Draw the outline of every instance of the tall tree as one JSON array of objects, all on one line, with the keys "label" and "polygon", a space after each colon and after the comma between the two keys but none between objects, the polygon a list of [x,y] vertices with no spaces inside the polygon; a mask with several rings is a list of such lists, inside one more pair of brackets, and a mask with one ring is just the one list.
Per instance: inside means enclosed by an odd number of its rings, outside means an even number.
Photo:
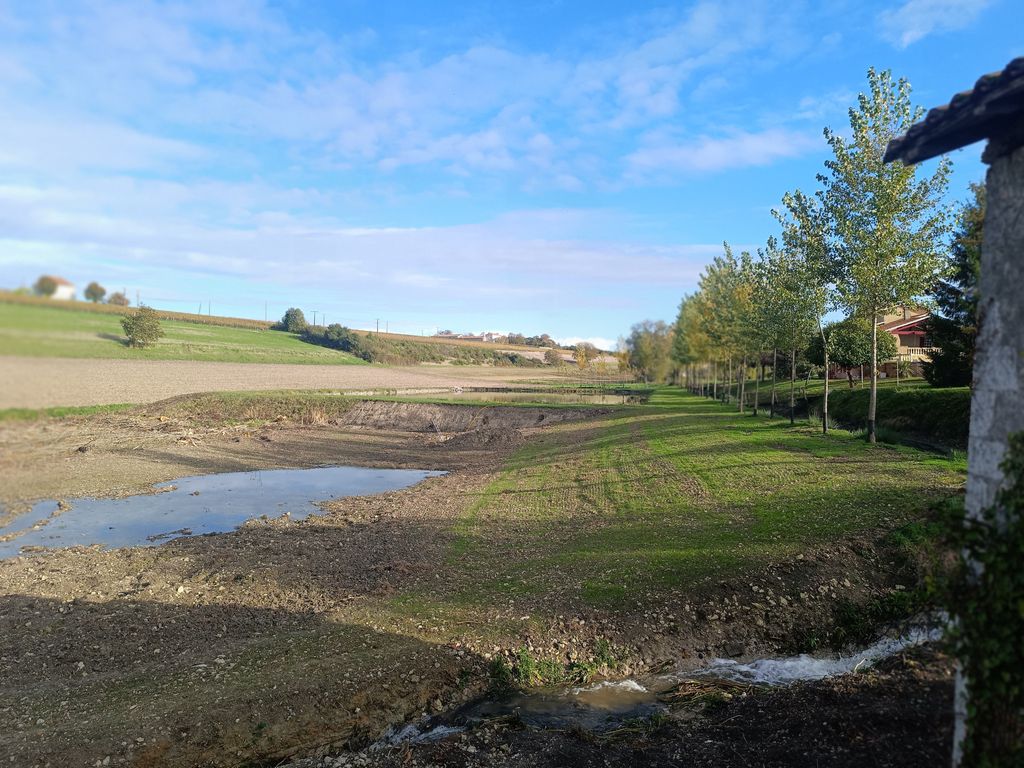
[{"label": "tall tree", "polygon": [[822,421],[822,432],[828,433],[829,374],[829,345],[824,326],[824,316],[834,305],[834,288],[835,270],[827,249],[827,221],[824,210],[817,198],[808,196],[798,190],[791,193],[787,192],[782,199],[785,212],[772,211],[783,227],[783,242],[794,261],[803,283],[799,296],[802,305],[801,310],[812,317],[820,337],[824,370]]},{"label": "tall tree", "polygon": [[926,321],[926,329],[934,346],[930,353],[930,360],[924,363],[924,376],[934,387],[965,386],[971,383],[978,326],[977,306],[983,228],[986,206],[985,185],[974,184],[970,187],[974,198],[961,209],[951,248],[952,273],[947,279],[939,281],[932,292],[938,310]]},{"label": "tall tree", "polygon": [[758,252],[766,273],[764,278],[768,295],[765,319],[775,328],[778,347],[789,352],[790,391],[790,422],[795,424],[795,375],[797,354],[802,351],[818,317],[820,293],[814,287],[807,260],[795,250],[781,247],[776,238],[769,238],[766,248]]},{"label": "tall tree", "polygon": [[894,82],[889,71],[876,72],[873,68],[868,71],[869,93],[858,96],[858,105],[850,110],[850,138],[826,128],[825,136],[834,155],[819,178],[823,186],[821,197],[828,227],[828,250],[835,267],[838,304],[872,322],[871,386],[867,417],[869,442],[874,442],[877,399],[877,317],[886,311],[910,303],[933,286],[944,263],[944,241],[948,228],[948,213],[940,203],[948,182],[950,162],[943,158],[931,176],[919,175],[919,167],[883,163],[883,156],[889,140],[906,132],[924,113],[911,105],[909,83],[903,79]]}]

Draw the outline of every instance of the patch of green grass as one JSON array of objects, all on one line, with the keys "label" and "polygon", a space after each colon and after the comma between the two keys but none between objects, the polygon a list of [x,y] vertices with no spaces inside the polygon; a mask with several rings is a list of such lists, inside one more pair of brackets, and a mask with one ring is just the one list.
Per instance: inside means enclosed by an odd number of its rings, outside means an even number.
[{"label": "patch of green grass", "polygon": [[860,532],[883,532],[924,516],[929,505],[962,485],[959,462],[903,446],[869,445],[848,431],[822,436],[814,427],[740,415],[728,407],[669,388],[656,390],[648,405],[617,412],[596,422],[560,424],[545,431],[545,441],[528,443],[508,460],[505,471],[471,502],[458,524],[449,562],[461,570],[460,588],[445,598],[465,607],[515,599],[527,605],[552,599],[607,608],[629,607],[650,592],[686,589],[711,578],[724,578]]},{"label": "patch of green grass", "polygon": [[37,357],[110,358],[150,360],[193,360],[200,361],[320,364],[344,365],[366,363],[349,354],[305,343],[294,335],[278,331],[209,325],[178,320],[160,320],[166,336],[150,348],[136,349],[127,347],[119,315],[53,307],[0,302],[0,354]]},{"label": "patch of green grass", "polygon": [[16,408],[0,410],[0,421],[33,421],[45,418],[81,417],[104,413],[118,412],[136,407],[132,404],[103,404],[105,405],[81,406],[62,406],[39,409],[32,409]]}]

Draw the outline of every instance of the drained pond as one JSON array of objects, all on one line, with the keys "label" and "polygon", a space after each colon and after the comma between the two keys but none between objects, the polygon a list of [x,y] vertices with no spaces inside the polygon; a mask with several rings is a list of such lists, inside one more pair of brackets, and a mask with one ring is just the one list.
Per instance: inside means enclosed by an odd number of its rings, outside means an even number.
[{"label": "drained pond", "polygon": [[107,547],[152,546],[179,537],[231,531],[251,518],[288,516],[298,521],[319,510],[316,503],[344,497],[368,495],[404,489],[430,477],[445,474],[438,471],[337,466],[306,469],[283,469],[191,476],[155,485],[153,493],[115,499],[95,498],[41,501],[0,528],[0,559],[16,556],[22,549],[46,549],[99,544]]}]

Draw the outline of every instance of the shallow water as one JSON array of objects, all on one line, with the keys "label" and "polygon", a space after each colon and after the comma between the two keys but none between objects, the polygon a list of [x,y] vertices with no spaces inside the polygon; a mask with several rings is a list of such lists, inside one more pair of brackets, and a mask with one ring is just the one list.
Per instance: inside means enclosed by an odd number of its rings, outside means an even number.
[{"label": "shallow water", "polygon": [[655,713],[669,711],[661,698],[685,681],[722,680],[769,687],[777,687],[856,672],[905,649],[941,638],[943,630],[932,627],[915,627],[898,636],[884,637],[868,648],[846,655],[816,656],[804,655],[739,662],[728,659],[713,659],[701,667],[634,679],[603,681],[587,686],[548,688],[480,700],[445,716],[430,718],[389,733],[378,745],[387,746],[407,742],[416,743],[443,737],[485,720],[510,716],[531,727],[563,729],[577,727],[596,732],[612,730],[634,719],[648,718]]},{"label": "shallow water", "polygon": [[70,509],[62,511],[55,500],[38,502],[32,509],[0,528],[0,538],[11,536],[7,541],[0,541],[0,559],[14,557],[23,546],[53,548],[98,544],[109,547],[151,546],[184,536],[231,531],[250,518],[275,517],[288,513],[293,520],[300,520],[318,511],[317,502],[349,496],[366,495],[402,489],[443,473],[435,471],[370,468],[339,466],[307,469],[284,469],[191,476],[154,486],[155,493],[117,499],[83,498],[70,500]]}]

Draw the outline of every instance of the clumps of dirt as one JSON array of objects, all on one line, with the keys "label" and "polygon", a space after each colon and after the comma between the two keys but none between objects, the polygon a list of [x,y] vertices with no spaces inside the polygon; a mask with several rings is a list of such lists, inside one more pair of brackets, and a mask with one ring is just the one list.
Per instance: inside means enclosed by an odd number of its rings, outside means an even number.
[{"label": "clumps of dirt", "polygon": [[473,431],[492,433],[517,430],[594,417],[606,411],[599,409],[556,409],[446,404],[408,403],[366,400],[355,404],[338,417],[339,424],[379,429],[426,433],[462,433]]}]

